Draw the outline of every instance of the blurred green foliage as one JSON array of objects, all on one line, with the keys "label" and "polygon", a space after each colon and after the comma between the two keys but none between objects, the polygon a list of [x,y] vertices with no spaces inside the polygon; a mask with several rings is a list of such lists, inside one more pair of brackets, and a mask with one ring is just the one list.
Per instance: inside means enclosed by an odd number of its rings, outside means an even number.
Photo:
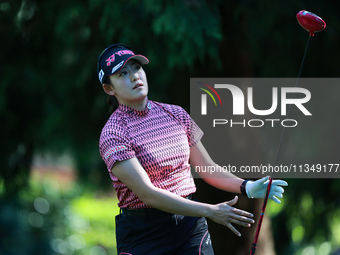
[{"label": "blurred green foliage", "polygon": [[20,195],[20,203],[8,203],[0,205],[0,214],[2,222],[0,248],[1,254],[54,254],[97,255],[116,254],[115,241],[115,215],[119,214],[119,209],[117,205],[117,200],[114,196],[90,194],[79,184],[75,182],[71,184],[68,188],[63,187],[62,182],[58,182],[51,176],[41,181],[33,177],[30,182],[30,188]]},{"label": "blurred green foliage", "polygon": [[[340,234],[339,222],[340,216],[340,208],[335,203],[313,198],[310,190],[307,189],[297,196],[293,193],[285,194],[280,206],[273,203],[268,203],[267,210],[268,216],[272,218],[273,229],[275,229],[275,244],[279,254],[292,254],[303,255],[307,254],[324,255],[329,255],[340,246],[339,238]],[[295,182],[300,182],[303,180],[288,180],[290,186],[295,187]],[[321,180],[308,180],[312,186]],[[283,238],[286,238],[290,241],[286,242]],[[286,232],[284,235],[282,232]]]},{"label": "blurred green foliage", "polygon": [[[298,11],[304,9],[317,13],[327,21],[327,29],[313,40],[302,77],[338,77],[339,41],[339,20],[340,2],[330,0],[322,1],[312,0],[284,1],[280,0],[236,1],[173,0],[169,1],[148,0],[140,1],[74,0],[70,1],[12,0],[0,0],[0,6],[0,132],[1,136],[0,157],[0,208],[1,236],[0,251],[7,254],[97,254],[114,253],[114,215],[118,212],[113,200],[99,199],[88,193],[110,187],[110,182],[105,167],[98,154],[98,140],[101,129],[108,117],[104,94],[96,76],[96,58],[103,48],[115,42],[123,42],[131,45],[135,52],[145,54],[151,62],[145,67],[148,77],[151,99],[180,105],[189,110],[189,77],[296,77],[307,39],[307,33],[297,24],[295,16]],[[282,208],[269,205],[268,210],[272,216],[276,249],[278,254],[325,254],[340,247],[339,180],[290,180]],[[54,182],[28,183],[33,156],[37,153],[52,152],[58,154],[67,151],[76,161],[79,183],[65,193]],[[287,147],[292,148],[292,152],[283,153],[288,159],[299,157],[308,160],[324,160],[327,156],[335,158],[339,155],[338,147],[326,147],[322,150],[318,147],[321,140],[339,142],[338,125],[333,125],[330,130],[326,124],[320,133],[310,129],[294,134]],[[337,91],[328,91],[325,95],[325,101],[331,102],[337,98]],[[302,138],[308,141],[297,146],[291,143]],[[258,144],[262,151],[269,144]]]}]

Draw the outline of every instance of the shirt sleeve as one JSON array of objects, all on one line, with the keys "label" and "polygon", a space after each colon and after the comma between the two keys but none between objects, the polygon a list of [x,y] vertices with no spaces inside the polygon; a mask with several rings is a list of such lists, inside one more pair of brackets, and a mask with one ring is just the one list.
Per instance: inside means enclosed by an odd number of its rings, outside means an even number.
[{"label": "shirt sleeve", "polygon": [[135,157],[135,152],[132,148],[131,142],[129,138],[126,134],[124,128],[119,125],[110,124],[112,125],[106,125],[103,129],[100,137],[99,148],[101,156],[107,167],[107,168],[110,173],[112,168],[117,161],[121,161],[129,159]]},{"label": "shirt sleeve", "polygon": [[189,146],[192,147],[196,145],[201,139],[202,138],[204,133],[192,118],[189,115],[190,119],[189,137]]},{"label": "shirt sleeve", "polygon": [[180,120],[184,125],[187,134],[189,145],[189,147],[192,147],[196,145],[201,139],[202,138],[204,133],[203,132],[193,119],[191,117],[183,108],[179,107],[178,112],[178,116]]}]

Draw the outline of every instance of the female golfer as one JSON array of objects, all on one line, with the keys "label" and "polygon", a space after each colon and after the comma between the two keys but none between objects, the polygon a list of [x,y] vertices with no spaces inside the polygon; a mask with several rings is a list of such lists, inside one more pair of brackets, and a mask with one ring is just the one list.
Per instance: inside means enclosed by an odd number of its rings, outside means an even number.
[{"label": "female golfer", "polygon": [[[190,170],[189,160],[192,166],[217,167],[200,141],[203,133],[185,110],[178,106],[156,102],[148,99],[148,85],[146,75],[142,67],[150,61],[146,57],[134,54],[130,47],[124,44],[114,44],[104,50],[99,56],[97,70],[98,76],[104,90],[109,96],[109,102],[113,112],[103,129],[100,138],[100,152],[108,170],[118,197],[121,213],[116,218],[116,230],[118,254],[146,254],[150,255],[171,254],[213,254],[210,237],[205,217],[226,226],[237,235],[241,237],[240,233],[232,224],[248,227],[254,222],[252,214],[232,207],[237,203],[237,195],[233,200],[215,205],[197,202],[192,196],[196,189]],[[264,198],[267,189],[268,177],[254,182],[241,179],[229,173],[218,173],[220,178],[202,177],[207,182],[217,188],[230,192],[244,194],[251,198]],[[284,191],[282,187],[287,185],[285,181],[278,180],[273,182],[269,198],[279,203]]]}]

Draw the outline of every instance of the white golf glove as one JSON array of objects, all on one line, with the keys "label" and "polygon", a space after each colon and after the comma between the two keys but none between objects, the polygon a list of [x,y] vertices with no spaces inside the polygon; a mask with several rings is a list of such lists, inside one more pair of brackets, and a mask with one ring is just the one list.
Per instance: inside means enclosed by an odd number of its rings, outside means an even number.
[{"label": "white golf glove", "polygon": [[[256,181],[247,181],[245,189],[248,197],[251,198],[264,198],[266,194],[269,181],[269,176],[263,178]],[[281,201],[277,198],[281,198],[283,197],[284,189],[280,186],[288,186],[288,182],[281,180],[273,180],[272,182],[271,189],[269,194],[269,198],[280,205]]]}]

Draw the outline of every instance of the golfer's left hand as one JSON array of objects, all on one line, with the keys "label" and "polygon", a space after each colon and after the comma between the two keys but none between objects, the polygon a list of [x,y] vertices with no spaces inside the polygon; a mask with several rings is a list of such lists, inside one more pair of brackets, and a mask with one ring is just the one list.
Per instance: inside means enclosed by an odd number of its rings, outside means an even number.
[{"label": "golfer's left hand", "polygon": [[[248,181],[246,184],[246,192],[249,198],[264,198],[266,194],[270,176],[268,176],[256,181]],[[273,180],[272,182],[271,189],[269,194],[269,198],[275,202],[279,204],[282,202],[278,199],[283,197],[284,189],[280,186],[288,186],[288,182],[281,180]]]}]

